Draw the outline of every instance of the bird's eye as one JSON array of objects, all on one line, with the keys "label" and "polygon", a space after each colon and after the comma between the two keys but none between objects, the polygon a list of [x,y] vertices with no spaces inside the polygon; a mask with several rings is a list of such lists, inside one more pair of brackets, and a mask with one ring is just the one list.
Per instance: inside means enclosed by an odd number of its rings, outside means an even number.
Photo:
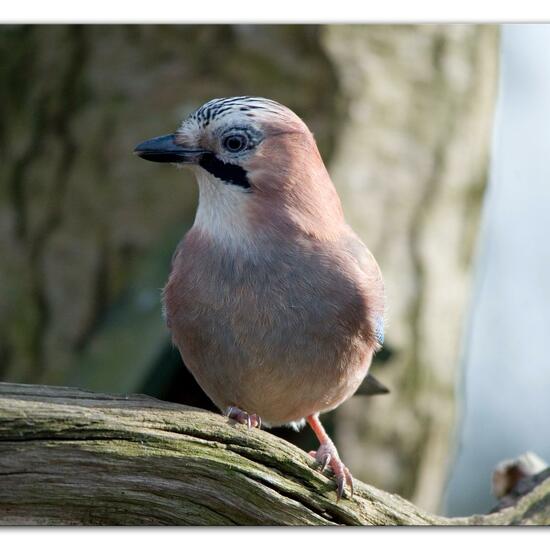
[{"label": "bird's eye", "polygon": [[223,143],[224,148],[230,152],[234,153],[239,152],[245,149],[248,144],[248,140],[246,136],[242,134],[232,134],[224,138]]}]

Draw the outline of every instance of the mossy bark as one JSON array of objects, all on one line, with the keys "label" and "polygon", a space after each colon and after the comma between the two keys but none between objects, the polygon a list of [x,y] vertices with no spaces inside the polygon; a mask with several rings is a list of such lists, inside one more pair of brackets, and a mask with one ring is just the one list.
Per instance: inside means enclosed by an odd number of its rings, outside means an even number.
[{"label": "mossy bark", "polygon": [[336,501],[334,482],[316,470],[314,461],[304,452],[267,432],[235,424],[223,416],[138,395],[106,395],[68,388],[0,383],[0,524],[7,525],[466,525],[550,524],[550,479],[544,480],[514,506],[490,515],[448,519],[427,513],[401,498],[357,481],[356,496]]}]

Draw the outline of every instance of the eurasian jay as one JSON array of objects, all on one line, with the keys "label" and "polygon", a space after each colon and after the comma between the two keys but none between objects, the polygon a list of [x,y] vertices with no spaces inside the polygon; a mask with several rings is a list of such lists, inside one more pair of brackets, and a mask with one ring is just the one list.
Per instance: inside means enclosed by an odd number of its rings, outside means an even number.
[{"label": "eurasian jay", "polygon": [[199,184],[199,202],[194,224],[174,253],[171,274],[162,294],[166,322],[186,366],[218,408],[231,418],[250,427],[289,425],[301,428],[307,420],[320,442],[319,450],[311,453],[324,468],[330,466],[337,480],[337,495],[340,499],[348,482],[353,495],[353,479],[319,420],[319,414],[332,410],[352,396],[367,374],[373,355],[383,343],[384,313],[384,289],[380,269],[369,250],[345,222],[341,204],[311,132],[296,114],[277,102],[264,98],[245,96],[211,100],[187,117],[175,133],[147,140],[136,147],[135,153],[146,160],[184,165],[192,169]]}]

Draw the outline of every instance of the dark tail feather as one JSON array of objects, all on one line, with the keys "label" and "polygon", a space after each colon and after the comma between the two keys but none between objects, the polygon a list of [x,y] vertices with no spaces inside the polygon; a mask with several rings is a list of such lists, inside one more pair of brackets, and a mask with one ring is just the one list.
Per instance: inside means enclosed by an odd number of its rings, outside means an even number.
[{"label": "dark tail feather", "polygon": [[379,395],[386,394],[390,393],[390,390],[372,375],[368,374],[363,381],[357,390],[355,395]]}]

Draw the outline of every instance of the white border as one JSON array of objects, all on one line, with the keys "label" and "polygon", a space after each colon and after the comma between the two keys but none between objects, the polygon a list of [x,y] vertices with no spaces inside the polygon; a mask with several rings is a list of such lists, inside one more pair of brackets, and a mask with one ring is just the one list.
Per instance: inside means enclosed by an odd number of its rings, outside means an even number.
[{"label": "white border", "polygon": [[325,23],[329,22],[346,23],[376,22],[380,23],[431,22],[451,21],[456,22],[533,22],[550,21],[550,5],[543,0],[499,1],[467,0],[454,1],[434,0],[386,0],[379,2],[361,0],[313,1],[279,0],[272,2],[265,0],[176,0],[134,1],[96,0],[83,2],[52,0],[19,0],[15,2],[7,0],[3,3],[0,15],[1,22],[58,23],[235,23],[241,22],[258,23]]},{"label": "white border", "polygon": [[508,527],[499,529],[490,527],[466,528],[433,527],[355,528],[344,527],[334,528],[250,528],[133,528],[76,528],[2,529],[0,533],[3,548],[33,547],[48,550],[97,550],[99,546],[106,550],[112,548],[138,550],[150,550],[154,548],[196,550],[206,550],[210,548],[229,550],[257,550],[261,548],[296,548],[302,550],[315,548],[319,542],[323,548],[345,548],[356,550],[382,548],[386,550],[401,549],[442,550],[464,550],[465,544],[472,548],[497,548],[501,550],[516,549],[527,544],[534,547],[540,542],[545,548],[549,541],[550,530],[546,528]]}]

